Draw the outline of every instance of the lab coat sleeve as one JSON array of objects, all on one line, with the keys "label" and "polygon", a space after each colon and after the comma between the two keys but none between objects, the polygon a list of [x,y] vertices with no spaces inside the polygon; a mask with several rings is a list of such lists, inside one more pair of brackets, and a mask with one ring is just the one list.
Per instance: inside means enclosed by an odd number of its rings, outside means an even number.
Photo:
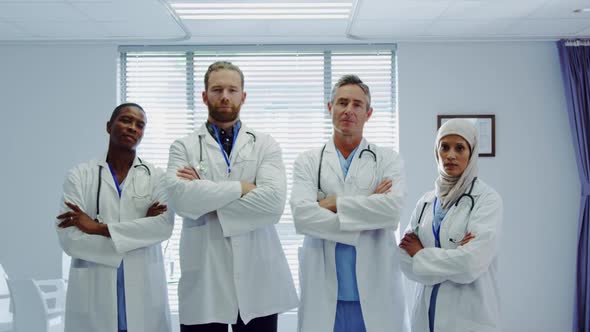
[{"label": "lab coat sleeve", "polygon": [[[447,278],[439,276],[419,275],[414,273],[413,268],[413,259],[405,250],[398,247],[400,260],[400,268],[406,277],[411,280],[426,286],[431,286],[443,282]],[[423,201],[420,199],[414,210],[411,217],[410,222],[405,232],[405,233],[412,232],[416,229],[417,219],[416,221],[417,215],[422,209]]]},{"label": "lab coat sleeve", "polygon": [[[65,253],[72,257],[95,263],[106,265],[117,268],[122,261],[123,255],[117,251],[111,239],[100,235],[92,235],[84,233],[74,226],[65,228],[59,228],[60,219],[57,219],[55,225],[60,244]],[[89,212],[84,202],[82,191],[83,186],[81,173],[82,171],[80,166],[69,172],[63,186],[63,196],[61,202],[60,214],[72,210],[64,204],[66,201],[74,204],[81,208],[85,213]]]},{"label": "lab coat sleeve", "polygon": [[[109,223],[108,226],[111,237],[117,251],[122,253],[156,244],[168,239],[172,235],[174,220],[174,213],[169,207],[167,211],[157,216],[140,218],[130,221],[115,223]],[[154,168],[152,170],[155,185],[152,189],[152,204],[157,201],[161,204],[167,205],[168,199],[163,183],[164,175],[160,169]]]},{"label": "lab coat sleeve", "polygon": [[[229,237],[246,233],[268,225],[276,224],[280,219],[284,210],[286,195],[286,175],[280,147],[271,136],[264,138],[264,144],[260,157],[262,159],[259,166],[256,171],[255,182],[256,188],[237,200],[235,200],[217,210],[217,215],[225,237]],[[263,141],[262,136],[258,140]]]},{"label": "lab coat sleeve", "polygon": [[467,231],[476,236],[468,243],[455,249],[427,248],[419,251],[413,258],[413,271],[416,275],[425,276],[436,276],[443,277],[456,283],[467,284],[476,280],[487,270],[497,254],[497,234],[502,221],[502,200],[496,192],[487,192],[477,201],[470,218]]},{"label": "lab coat sleeve", "polygon": [[327,209],[320,207],[317,201],[317,168],[314,168],[313,157],[312,152],[307,152],[300,155],[295,162],[293,172],[293,183],[290,202],[294,223],[297,233],[355,246],[357,244],[360,232],[356,231],[345,231],[340,229],[340,225],[337,214]]},{"label": "lab coat sleeve", "polygon": [[214,182],[206,179],[190,181],[182,179],[177,177],[177,171],[185,167],[190,165],[188,158],[187,148],[182,141],[178,140],[171,145],[167,170],[165,178],[165,184],[168,194],[168,201],[171,208],[180,216],[193,219],[197,219],[203,215],[218,209],[241,197],[241,183],[238,181],[230,181]]},{"label": "lab coat sleeve", "polygon": [[404,201],[406,189],[405,184],[405,179],[403,173],[403,163],[401,159],[396,153],[392,151],[387,154],[381,152],[379,154],[385,158],[382,166],[384,170],[382,179],[377,179],[380,184],[386,177],[392,180],[391,192],[384,194],[373,194],[368,196],[362,195],[337,196],[337,210],[341,231],[361,231],[381,229],[389,227],[395,229],[399,226],[400,216]]}]

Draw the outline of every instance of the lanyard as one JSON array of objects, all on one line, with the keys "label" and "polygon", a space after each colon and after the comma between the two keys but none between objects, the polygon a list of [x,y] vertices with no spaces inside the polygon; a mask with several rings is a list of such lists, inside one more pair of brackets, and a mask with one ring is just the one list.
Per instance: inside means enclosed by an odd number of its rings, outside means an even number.
[{"label": "lanyard", "polygon": [[[214,125],[212,126],[214,131],[216,140],[224,157],[227,166],[228,174],[231,174],[231,166],[230,159],[228,155],[225,151],[222,144],[217,127]],[[236,122],[233,128],[234,133],[233,137],[232,146],[232,150],[233,148],[234,143],[235,144],[239,129],[239,128]]]},{"label": "lanyard", "polygon": [[435,226],[436,212],[437,197],[435,197],[433,208],[433,216],[432,229],[435,240],[435,246],[439,248],[441,247],[440,242],[440,236],[439,238],[440,233],[440,229],[442,224],[442,219],[441,221],[438,225],[438,227]]},{"label": "lanyard", "polygon": [[119,198],[121,198],[122,190],[120,187],[114,171],[110,164],[107,163],[107,164],[109,167],[111,173],[113,177],[114,182],[119,195]]}]

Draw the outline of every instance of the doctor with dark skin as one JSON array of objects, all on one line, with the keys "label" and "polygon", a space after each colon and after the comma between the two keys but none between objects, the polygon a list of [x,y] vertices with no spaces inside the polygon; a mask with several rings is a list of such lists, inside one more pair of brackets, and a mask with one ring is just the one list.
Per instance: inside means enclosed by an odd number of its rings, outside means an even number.
[{"label": "doctor with dark skin", "polygon": [[72,259],[69,276],[66,305],[65,332],[87,331],[92,332],[112,331],[125,332],[170,332],[171,328],[164,263],[161,246],[161,242],[169,238],[173,228],[173,213],[166,207],[167,196],[160,184],[163,172],[137,156],[136,149],[143,137],[147,119],[142,106],[132,103],[125,103],[116,107],[105,127],[109,137],[108,151],[99,158],[78,164],[68,172],[64,183],[61,214],[57,216],[56,227],[61,247]]},{"label": "doctor with dark skin", "polygon": [[[107,162],[113,169],[118,182],[122,183],[126,177],[136,155],[136,149],[143,137],[146,120],[145,114],[143,110],[134,106],[128,106],[121,109],[120,112],[108,121],[106,125],[106,131],[110,135],[109,148],[107,154]],[[102,224],[91,218],[77,206],[69,202],[64,203],[73,210],[57,216],[57,218],[63,221],[58,225],[63,228],[74,226],[78,227],[83,232],[89,234],[95,234],[110,237],[109,230],[107,224]],[[167,206],[155,201],[149,208],[145,217],[158,216],[167,210]]]}]

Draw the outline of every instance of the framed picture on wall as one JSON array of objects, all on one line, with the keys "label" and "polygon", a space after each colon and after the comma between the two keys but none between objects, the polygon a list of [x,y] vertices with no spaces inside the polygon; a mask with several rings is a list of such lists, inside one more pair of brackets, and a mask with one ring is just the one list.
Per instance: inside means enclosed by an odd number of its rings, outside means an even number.
[{"label": "framed picture on wall", "polygon": [[449,119],[458,118],[462,118],[470,121],[477,127],[479,134],[479,157],[495,157],[495,115],[491,114],[462,115],[451,114],[453,115],[437,115],[437,129]]}]

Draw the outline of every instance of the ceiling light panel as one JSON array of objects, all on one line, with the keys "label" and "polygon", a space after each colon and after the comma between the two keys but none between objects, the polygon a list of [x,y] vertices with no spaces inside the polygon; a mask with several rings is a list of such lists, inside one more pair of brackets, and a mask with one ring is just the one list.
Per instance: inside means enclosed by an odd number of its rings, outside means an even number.
[{"label": "ceiling light panel", "polygon": [[509,5],[502,1],[481,1],[458,1],[453,3],[440,17],[442,19],[459,20],[464,19],[512,19],[525,17],[530,15],[542,5],[544,0],[520,0],[516,1],[512,1]]},{"label": "ceiling light panel", "polygon": [[265,20],[288,19],[348,19],[352,8],[352,2],[317,2],[261,3],[226,3],[222,2],[216,3],[182,3],[172,3],[172,7],[181,19],[194,20]]},{"label": "ceiling light panel", "polygon": [[540,8],[527,17],[527,19],[569,19],[567,18],[578,19],[590,18],[590,13],[582,11],[577,12],[576,10],[580,10],[590,6],[590,1],[586,0],[581,1],[579,0],[553,0],[546,3]]}]

